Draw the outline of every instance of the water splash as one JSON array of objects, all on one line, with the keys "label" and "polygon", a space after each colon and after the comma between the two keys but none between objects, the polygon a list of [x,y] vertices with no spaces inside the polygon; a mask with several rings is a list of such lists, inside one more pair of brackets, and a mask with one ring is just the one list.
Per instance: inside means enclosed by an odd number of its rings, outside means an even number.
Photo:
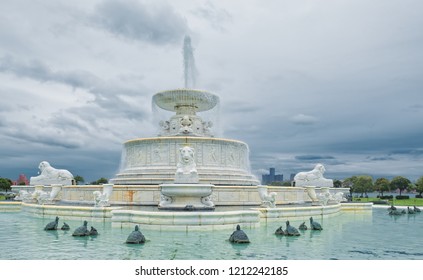
[{"label": "water splash", "polygon": [[196,80],[197,72],[195,65],[194,54],[194,50],[191,45],[191,40],[190,36],[186,35],[184,39],[183,51],[184,67],[184,72],[185,88],[195,88],[196,84]]}]

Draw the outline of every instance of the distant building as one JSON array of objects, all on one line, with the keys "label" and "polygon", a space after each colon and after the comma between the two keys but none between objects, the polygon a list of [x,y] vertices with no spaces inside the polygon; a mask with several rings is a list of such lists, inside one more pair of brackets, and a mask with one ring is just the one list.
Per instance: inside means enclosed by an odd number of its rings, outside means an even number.
[{"label": "distant building", "polygon": [[263,174],[262,177],[262,184],[264,185],[268,185],[272,183],[273,182],[282,182],[283,180],[283,174],[275,174],[275,168],[269,168],[269,174]]},{"label": "distant building", "polygon": [[291,182],[294,181],[294,176],[295,178],[296,173],[291,173],[290,176],[290,180]]}]

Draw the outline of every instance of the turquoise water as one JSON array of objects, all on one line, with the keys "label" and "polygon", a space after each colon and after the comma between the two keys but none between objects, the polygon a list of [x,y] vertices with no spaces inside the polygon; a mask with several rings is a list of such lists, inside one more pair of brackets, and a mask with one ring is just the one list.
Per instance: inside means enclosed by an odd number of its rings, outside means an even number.
[{"label": "turquoise water", "polygon": [[[216,260],[226,259],[297,260],[326,260],[331,259],[354,260],[364,260],[389,259],[400,260],[423,259],[423,213],[396,217],[389,216],[386,209],[374,209],[370,212],[342,213],[333,217],[314,217],[324,228],[322,232],[304,231],[300,237],[276,237],[273,232],[281,225],[285,225],[285,220],[269,223],[254,229],[244,229],[250,240],[250,244],[233,245],[227,241],[233,230],[224,230],[205,232],[154,231],[141,229],[149,242],[139,245],[129,245],[124,243],[132,228],[113,228],[110,223],[90,222],[87,227],[94,226],[100,234],[96,237],[71,237],[72,231],[83,223],[67,219],[60,217],[59,226],[65,221],[70,225],[71,231],[43,231],[44,226],[55,219],[50,217],[46,218],[35,217],[23,212],[7,213],[0,213],[0,259],[43,260],[64,260],[68,259],[87,260],[91,259],[104,260],[148,259],[152,260],[189,259],[199,260],[203,259]],[[298,227],[301,221],[291,221],[292,225]]]}]

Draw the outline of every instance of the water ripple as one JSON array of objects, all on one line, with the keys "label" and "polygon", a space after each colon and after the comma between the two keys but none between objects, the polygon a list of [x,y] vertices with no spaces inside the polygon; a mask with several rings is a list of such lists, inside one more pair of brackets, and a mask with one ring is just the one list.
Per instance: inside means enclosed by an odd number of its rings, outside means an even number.
[{"label": "water ripple", "polygon": [[368,255],[372,255],[376,257],[378,256],[377,254],[371,251],[367,250],[349,250],[348,252],[352,253],[356,253]]},{"label": "water ripple", "polygon": [[386,250],[383,252],[390,254],[397,254],[409,256],[423,256],[423,253],[418,253],[420,252],[415,253],[403,251],[390,250]]}]

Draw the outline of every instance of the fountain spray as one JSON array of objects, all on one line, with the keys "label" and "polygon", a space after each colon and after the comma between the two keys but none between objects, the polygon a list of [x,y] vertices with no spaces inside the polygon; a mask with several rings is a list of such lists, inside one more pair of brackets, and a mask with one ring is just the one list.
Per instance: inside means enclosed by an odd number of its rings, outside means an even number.
[{"label": "fountain spray", "polygon": [[197,71],[195,65],[194,55],[193,52],[194,50],[191,45],[191,39],[187,34],[184,39],[183,52],[184,66],[184,70],[185,88],[194,88],[196,85],[196,79]]}]

